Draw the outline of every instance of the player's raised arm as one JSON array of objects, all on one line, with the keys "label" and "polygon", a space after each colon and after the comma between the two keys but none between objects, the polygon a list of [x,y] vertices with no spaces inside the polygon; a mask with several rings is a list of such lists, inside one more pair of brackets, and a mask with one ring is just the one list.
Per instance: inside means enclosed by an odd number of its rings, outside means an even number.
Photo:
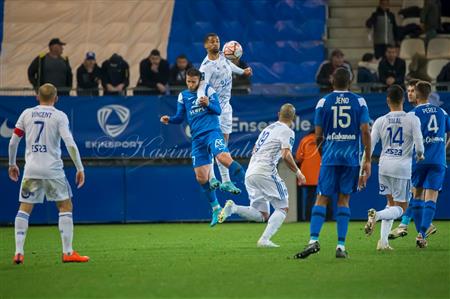
[{"label": "player's raised arm", "polygon": [[59,126],[59,131],[60,135],[63,140],[68,152],[70,157],[74,164],[77,170],[76,179],[77,188],[81,188],[84,184],[85,178],[84,173],[84,169],[78,148],[69,129],[69,123],[66,115],[64,114],[60,121]]},{"label": "player's raised arm", "polygon": [[376,145],[379,141],[381,138],[380,133],[380,129],[379,127],[381,123],[380,119],[377,119],[374,123],[372,127],[371,134],[371,150],[370,152],[372,156],[372,154]]},{"label": "player's raised arm", "polygon": [[184,105],[183,101],[183,97],[182,93],[180,93],[178,98],[177,107],[177,111],[175,115],[173,116],[169,116],[165,115],[161,117],[160,121],[165,124],[178,124],[182,123],[185,117],[186,111],[185,105]]},{"label": "player's raised arm", "polygon": [[205,107],[206,107],[214,114],[220,115],[221,113],[221,109],[218,96],[216,92],[210,87],[207,87],[207,89],[206,96],[201,98],[199,104]]}]

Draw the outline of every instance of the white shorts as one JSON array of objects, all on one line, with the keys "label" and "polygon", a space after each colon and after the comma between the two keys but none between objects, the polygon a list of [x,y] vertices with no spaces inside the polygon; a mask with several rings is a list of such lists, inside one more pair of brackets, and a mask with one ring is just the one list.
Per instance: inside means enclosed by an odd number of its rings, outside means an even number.
[{"label": "white shorts", "polygon": [[222,111],[220,116],[219,117],[219,121],[222,133],[225,134],[231,134],[232,132],[232,111],[233,113],[232,107],[229,102],[220,107]]},{"label": "white shorts", "polygon": [[21,185],[19,199],[20,202],[35,204],[39,203],[43,203],[44,199],[44,195],[48,201],[63,201],[72,198],[72,190],[65,176],[61,178],[53,179],[41,179],[23,178]]},{"label": "white shorts", "polygon": [[265,176],[256,174],[246,177],[245,181],[245,185],[249,196],[250,201],[250,205],[259,211],[269,213],[270,209],[269,203],[276,209],[288,208],[289,204],[288,199],[288,194],[286,186],[283,180],[278,176]]},{"label": "white shorts", "polygon": [[411,191],[411,180],[407,179],[401,179],[379,174],[379,195],[392,195],[394,201],[401,202],[408,202],[410,197]]}]

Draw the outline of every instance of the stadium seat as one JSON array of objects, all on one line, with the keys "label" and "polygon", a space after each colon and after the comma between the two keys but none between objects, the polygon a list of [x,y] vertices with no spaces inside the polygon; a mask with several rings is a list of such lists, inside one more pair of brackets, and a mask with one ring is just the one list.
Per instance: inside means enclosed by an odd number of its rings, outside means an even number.
[{"label": "stadium seat", "polygon": [[450,60],[444,59],[434,59],[436,60],[432,60],[428,61],[427,70],[428,75],[432,78],[433,81],[436,81],[436,79],[442,69],[449,61]]},{"label": "stadium seat", "polygon": [[266,63],[270,65],[274,62],[282,59],[280,56],[280,48],[274,43],[269,43],[258,41],[254,42],[249,42],[244,49],[244,54],[243,59],[247,61],[248,58],[252,61],[257,61],[261,62]]},{"label": "stadium seat", "polygon": [[221,40],[222,47],[225,42],[232,40],[235,40],[239,42],[241,42],[244,40],[248,40],[244,37],[246,37],[246,27],[242,25],[240,21],[227,21],[229,22],[224,22],[220,24],[219,24],[217,32],[218,33]]},{"label": "stadium seat", "polygon": [[273,72],[271,68],[267,66],[267,64],[259,62],[250,62],[249,64],[253,71],[252,81],[264,84],[269,84],[278,83],[282,82],[280,77],[274,72]]},{"label": "stadium seat", "polygon": [[325,25],[325,21],[323,20],[318,20],[310,19],[303,23],[300,27],[300,29],[302,36],[300,39],[301,41],[308,40],[322,40],[323,35],[326,27]]},{"label": "stadium seat", "polygon": [[268,41],[266,42],[275,41],[276,39],[278,34],[272,22],[262,21],[253,21],[255,22],[250,22],[250,24],[248,24],[248,29],[247,36],[250,42],[251,41]]},{"label": "stadium seat", "polygon": [[404,18],[402,22],[402,26],[405,26],[409,24],[415,24],[419,25],[420,23],[420,18]]},{"label": "stadium seat", "polygon": [[450,39],[444,38],[434,38],[436,39],[431,39],[428,44],[427,51],[427,58],[429,59],[450,58]]},{"label": "stadium seat", "polygon": [[424,41],[420,39],[406,39],[402,41],[400,49],[400,57],[403,59],[412,59],[412,56],[417,53],[423,55],[425,55],[425,48]]},{"label": "stadium seat", "polygon": [[[203,42],[204,38],[208,33],[213,32],[217,32],[216,28],[212,23],[208,22],[197,22],[192,25],[190,34],[188,34],[192,36],[192,41],[195,42]],[[185,28],[184,31],[186,30]]]},{"label": "stadium seat", "polygon": [[424,4],[424,0],[403,0],[402,3],[402,8],[405,8],[415,6],[422,8]]},{"label": "stadium seat", "polygon": [[301,69],[299,64],[290,62],[275,62],[272,66],[271,70],[281,78],[283,78],[283,82],[288,83],[301,83],[303,78],[304,74],[302,74]]},{"label": "stadium seat", "polygon": [[191,12],[193,20],[195,21],[208,22],[212,22],[217,23],[221,18],[220,12],[216,6],[214,1],[204,0],[197,0],[189,2],[191,3],[189,10]]},{"label": "stadium seat", "polygon": [[302,34],[301,27],[300,29],[300,24],[295,21],[277,21],[275,25],[275,29],[277,30],[277,40],[301,40]]}]

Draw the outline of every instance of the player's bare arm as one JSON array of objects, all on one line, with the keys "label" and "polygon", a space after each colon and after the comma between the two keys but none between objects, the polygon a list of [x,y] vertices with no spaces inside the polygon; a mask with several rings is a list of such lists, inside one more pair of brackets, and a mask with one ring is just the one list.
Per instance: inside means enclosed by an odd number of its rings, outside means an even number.
[{"label": "player's bare arm", "polygon": [[9,177],[12,181],[17,182],[19,178],[20,174],[20,171],[16,163],[17,152],[18,146],[23,135],[22,131],[18,129],[15,129],[13,134],[10,140],[9,147],[9,164],[8,173]]},{"label": "player's bare arm", "polygon": [[322,151],[324,139],[323,131],[322,127],[318,126],[316,126],[315,129],[316,140],[317,148],[319,151],[320,155],[322,155]]},{"label": "player's bare arm", "polygon": [[359,181],[359,187],[361,188],[365,188],[368,180],[371,174],[371,138],[369,124],[366,123],[361,125],[361,136],[362,142],[364,146],[364,153],[361,170],[361,175]]},{"label": "player's bare arm", "polygon": [[297,166],[293,157],[291,150],[287,148],[283,149],[282,150],[282,157],[283,159],[286,163],[289,169],[295,173],[297,178],[297,182],[299,186],[304,184],[306,183],[306,179],[305,177]]}]

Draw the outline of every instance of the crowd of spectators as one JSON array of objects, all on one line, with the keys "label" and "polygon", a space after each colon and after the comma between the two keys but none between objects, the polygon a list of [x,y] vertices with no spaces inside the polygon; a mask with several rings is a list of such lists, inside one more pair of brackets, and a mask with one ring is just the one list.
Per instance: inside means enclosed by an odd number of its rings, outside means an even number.
[{"label": "crowd of spectators", "polygon": [[[123,57],[116,53],[101,63],[101,67],[97,62],[95,52],[87,52],[84,61],[76,70],[76,91],[78,96],[100,96],[100,85],[103,90],[103,95],[127,95],[127,91],[130,87],[130,66]],[[193,66],[186,56],[182,54],[177,57],[175,64],[171,67],[168,61],[162,57],[159,50],[153,49],[148,56],[139,63],[139,78],[133,91],[133,95],[164,95],[172,93],[176,93],[185,88],[186,71]],[[52,38],[48,44],[49,52],[38,55],[32,62],[28,68],[28,79],[36,91],[44,83],[50,83],[57,87],[59,95],[69,95],[72,89],[73,79],[72,69],[67,56],[63,56],[63,48],[66,44],[58,38]],[[250,90],[250,78],[243,76],[233,76],[233,88],[241,93],[247,94]],[[247,67],[246,63],[240,59],[232,62],[243,68]]]},{"label": "crowd of spectators", "polygon": [[[400,46],[403,39],[408,38],[422,38],[426,48],[432,39],[437,38],[437,33],[450,33],[450,26],[445,25],[449,23],[441,23],[441,5],[443,5],[440,0],[425,0],[422,7],[406,7],[398,12],[404,19],[411,18],[418,18],[419,24],[405,22],[405,26],[397,26],[396,17],[390,10],[390,0],[380,0],[377,8],[366,21],[366,27],[371,29],[371,37],[373,44],[373,53],[365,53],[357,65],[356,78],[355,82],[362,91],[383,91],[394,83],[404,87],[405,80],[416,79],[437,83],[437,90],[447,90],[447,85],[450,81],[450,62],[443,66],[438,76],[434,73],[433,78],[428,73],[428,57],[414,50],[411,57],[406,61],[400,57]],[[321,88],[322,93],[331,90],[330,78],[336,68],[345,67],[352,73],[351,65],[344,58],[344,54],[340,49],[336,49],[331,52],[329,59],[320,66],[316,76],[316,82]]]}]

